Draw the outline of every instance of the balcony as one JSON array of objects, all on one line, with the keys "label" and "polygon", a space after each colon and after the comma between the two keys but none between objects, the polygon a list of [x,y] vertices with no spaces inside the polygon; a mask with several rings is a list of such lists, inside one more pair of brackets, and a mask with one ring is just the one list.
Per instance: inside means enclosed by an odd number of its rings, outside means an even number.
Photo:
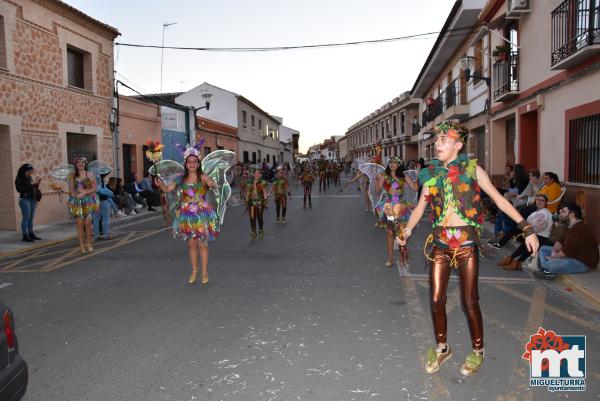
[{"label": "balcony", "polygon": [[442,95],[445,101],[444,108],[444,119],[463,119],[469,115],[469,105],[467,104],[466,87],[466,83],[463,76],[451,82],[442,93]]},{"label": "balcony", "polygon": [[551,41],[552,45],[551,62],[551,70],[557,70],[571,68],[586,59],[600,52],[600,0],[564,0],[551,14]]},{"label": "balcony", "polygon": [[518,51],[513,51],[506,55],[506,59],[497,61],[493,66],[493,79],[492,83],[493,87],[493,100],[496,102],[503,102],[511,99],[515,97],[519,94],[519,82],[518,78],[519,68],[519,56]]},{"label": "balcony", "polygon": [[427,103],[426,110],[422,114],[422,127],[426,127],[428,124],[434,122],[435,118],[443,113],[443,97],[444,96],[440,95],[434,99],[431,97],[427,99]]}]

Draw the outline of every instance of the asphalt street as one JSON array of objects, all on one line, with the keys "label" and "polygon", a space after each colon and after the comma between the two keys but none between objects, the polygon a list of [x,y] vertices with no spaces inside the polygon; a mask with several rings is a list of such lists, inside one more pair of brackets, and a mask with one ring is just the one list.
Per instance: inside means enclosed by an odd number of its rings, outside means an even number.
[{"label": "asphalt street", "polygon": [[[594,400],[600,399],[600,313],[555,284],[536,281],[529,272],[506,272],[494,265],[503,252],[489,249],[481,262],[480,301],[484,317],[486,358],[479,374],[465,379],[458,370],[471,345],[455,276],[451,280],[448,297],[448,340],[455,354],[435,376],[423,372],[425,348],[434,342],[429,311],[427,271],[422,247],[428,226],[423,220],[410,242],[410,272],[385,267],[385,233],[373,227],[374,217],[364,211],[364,201],[353,185],[340,194],[333,187],[322,196],[315,187],[312,209],[302,209],[301,190],[296,188],[289,203],[288,224],[275,224],[274,205],[265,214],[265,240],[249,240],[249,221],[241,206],[229,207],[220,239],[210,245],[209,285],[186,283],[190,270],[186,245],[173,239],[158,215],[119,227],[113,240],[97,244],[94,254],[80,256],[73,241],[0,261],[0,298],[14,309],[20,349],[29,366],[30,380],[25,401],[133,400],[224,400],[228,401],[319,400]],[[559,334],[586,335],[586,392],[549,392],[545,387],[529,388],[529,363],[521,358],[526,343],[540,326]]]}]

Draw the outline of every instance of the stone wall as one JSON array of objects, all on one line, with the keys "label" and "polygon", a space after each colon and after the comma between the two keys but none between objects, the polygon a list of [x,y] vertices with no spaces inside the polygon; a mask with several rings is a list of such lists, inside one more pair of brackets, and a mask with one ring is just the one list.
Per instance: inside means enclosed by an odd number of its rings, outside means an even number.
[{"label": "stone wall", "polygon": [[[41,189],[44,196],[36,212],[34,225],[54,223],[68,218],[65,202],[66,196],[61,200],[56,192],[51,189],[50,184],[57,181],[50,174],[56,167],[67,162],[67,138],[69,133],[75,133],[83,137],[98,156],[109,164],[113,164],[113,151],[112,134],[108,123],[113,77],[113,41],[117,31],[70,8],[59,2],[40,3],[29,0],[0,0],[0,14],[3,18],[5,32],[6,66],[0,68],[0,143],[9,157],[4,157],[0,177],[0,193],[4,194],[0,201],[10,203],[12,207],[2,208],[0,229],[18,229],[21,217],[14,181],[17,170],[24,163],[31,163],[35,168],[34,177],[42,178]],[[68,86],[67,61],[67,46],[73,46],[86,52],[90,58],[92,67],[86,80],[93,83],[88,90]]]}]

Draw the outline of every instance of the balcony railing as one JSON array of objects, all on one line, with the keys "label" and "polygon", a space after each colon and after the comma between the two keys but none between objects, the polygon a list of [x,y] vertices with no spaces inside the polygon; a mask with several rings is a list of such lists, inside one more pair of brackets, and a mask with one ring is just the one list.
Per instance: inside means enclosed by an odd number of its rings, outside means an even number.
[{"label": "balcony railing", "polygon": [[[436,117],[444,113],[453,106],[467,105],[466,84],[464,81],[464,76],[453,80],[435,99],[431,99],[426,109],[422,114],[422,126],[424,126],[428,123],[434,121]],[[461,112],[457,112],[455,108],[453,114],[447,118],[458,118]]]},{"label": "balcony railing", "polygon": [[[596,45],[600,45],[600,0],[566,0],[551,12],[552,29],[551,41],[552,45],[551,62],[551,66],[555,66],[584,49]],[[564,69],[570,66],[564,65]]]},{"label": "balcony railing", "polygon": [[494,101],[503,101],[518,94],[519,90],[519,51],[509,52],[504,60],[497,61],[493,66],[493,97]]}]

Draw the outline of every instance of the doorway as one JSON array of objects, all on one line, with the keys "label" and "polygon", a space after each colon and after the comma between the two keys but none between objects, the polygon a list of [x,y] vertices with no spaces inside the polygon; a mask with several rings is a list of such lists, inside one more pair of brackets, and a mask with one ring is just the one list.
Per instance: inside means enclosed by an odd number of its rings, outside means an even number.
[{"label": "doorway", "polygon": [[526,113],[520,115],[519,150],[519,162],[524,165],[527,170],[538,168],[539,135],[538,128],[538,112],[537,110]]}]

